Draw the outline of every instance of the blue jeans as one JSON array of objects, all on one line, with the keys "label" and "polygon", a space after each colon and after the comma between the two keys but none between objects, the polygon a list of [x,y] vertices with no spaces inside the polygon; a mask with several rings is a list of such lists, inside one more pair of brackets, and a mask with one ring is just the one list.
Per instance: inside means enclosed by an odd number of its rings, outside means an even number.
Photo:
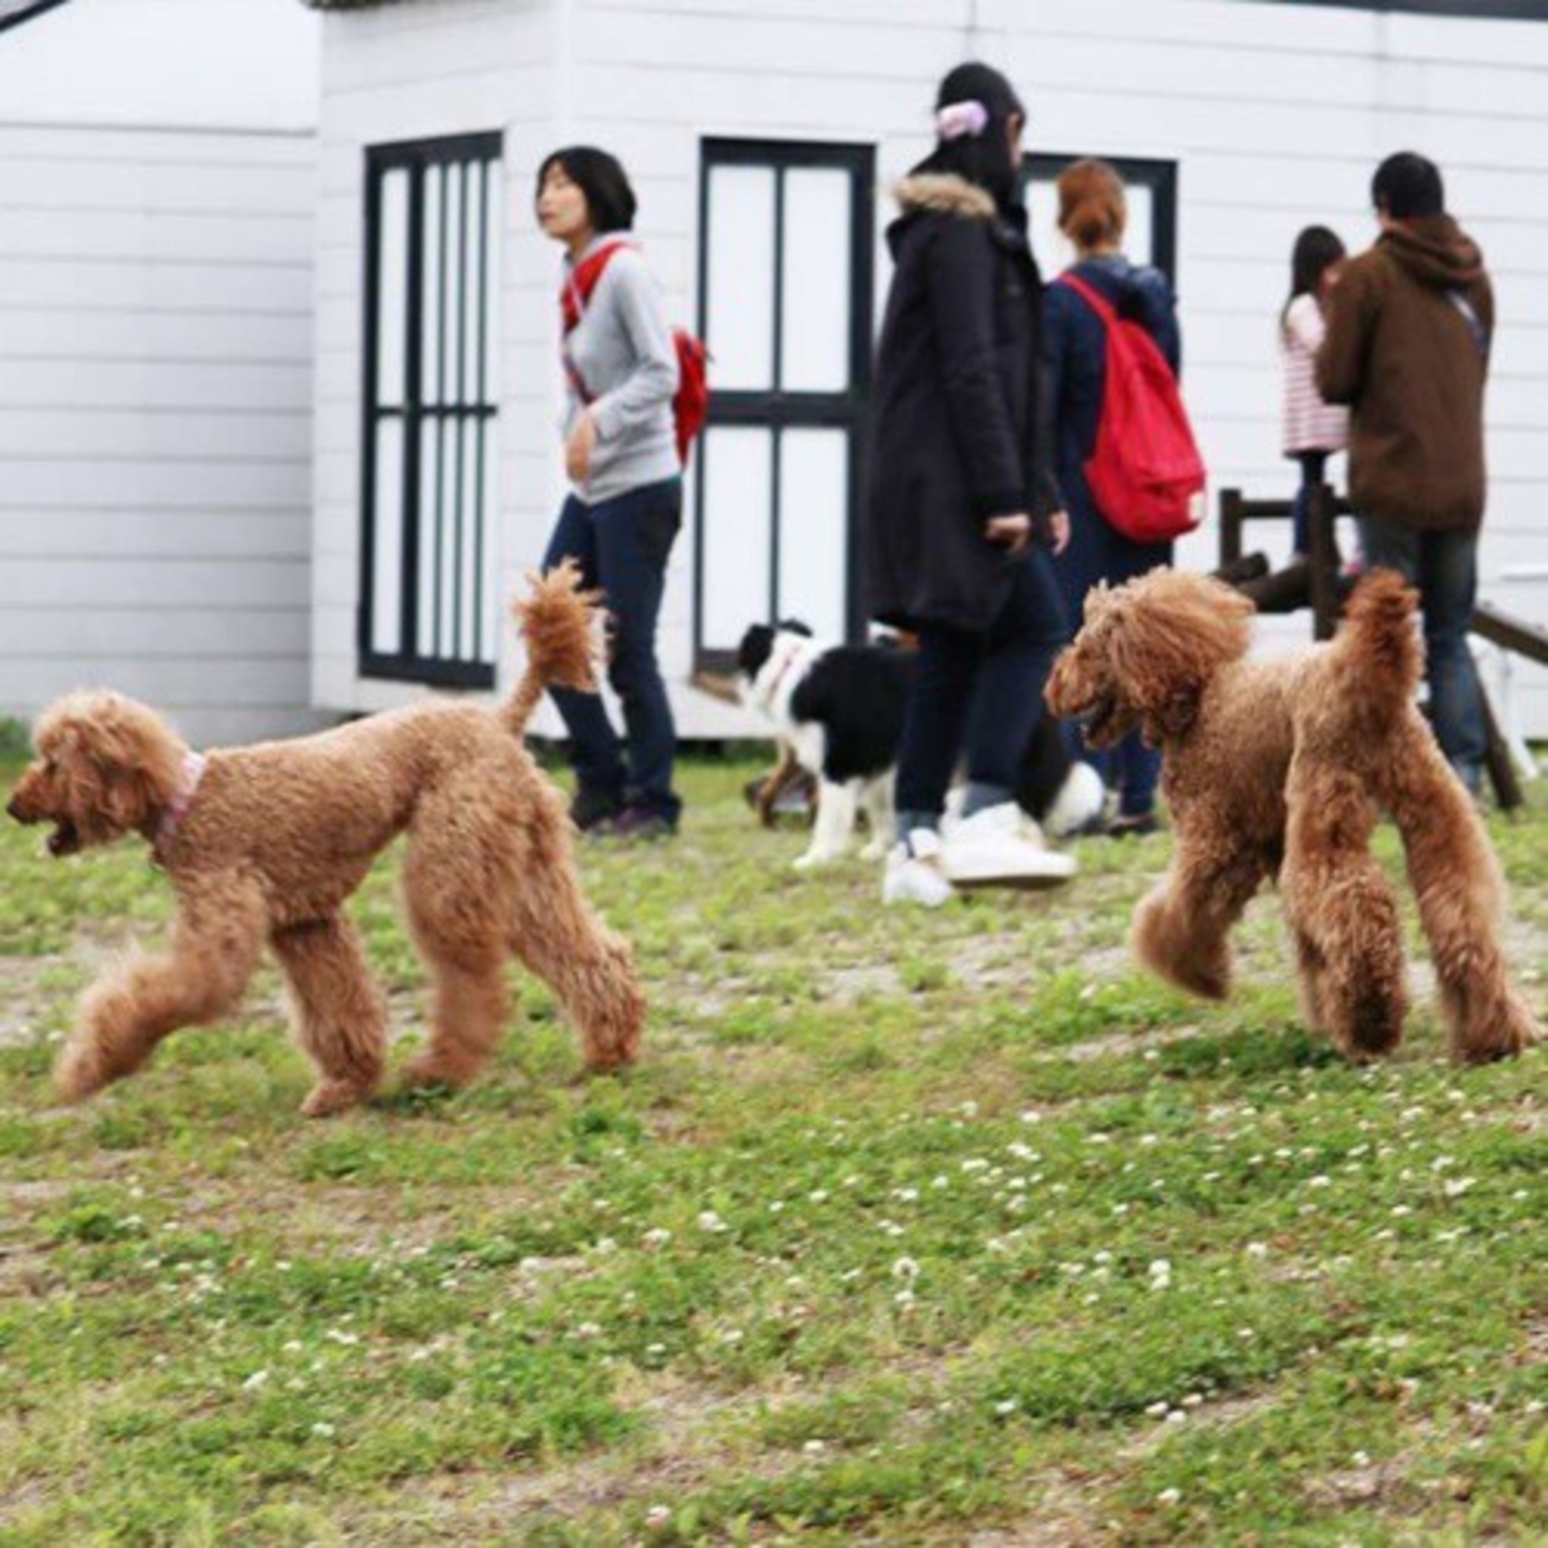
[{"label": "blue jeans", "polygon": [[[1111,527],[1092,506],[1072,501],[1070,544],[1056,564],[1072,635],[1081,627],[1087,593],[1102,581],[1116,586],[1173,561],[1171,543],[1144,544],[1133,541]],[[1160,750],[1146,746],[1140,733],[1135,730],[1108,749],[1088,749],[1075,737],[1077,755],[1093,767],[1108,787],[1119,790],[1119,814],[1135,818],[1152,812],[1162,764]]]},{"label": "blue jeans", "polygon": [[1066,637],[1064,613],[1050,555],[1034,547],[1017,566],[1014,584],[1006,604],[987,632],[981,633],[925,623],[919,629],[918,673],[907,707],[896,778],[897,825],[900,838],[914,827],[936,827],[943,809],[946,792],[965,741],[969,787],[968,812],[1013,799],[1022,754],[1044,711],[1043,690],[1053,662]]},{"label": "blue jeans", "polygon": [[581,785],[598,794],[675,822],[682,804],[672,789],[675,730],[670,703],[656,657],[656,627],[663,594],[667,561],[681,521],[682,480],[674,477],[589,506],[572,494],[564,503],[543,563],[546,570],[567,557],[578,561],[587,587],[601,587],[609,617],[609,681],[621,700],[627,735],[627,757],[599,696],[556,687],[551,692],[571,737],[571,758]]},{"label": "blue jeans", "polygon": [[1295,459],[1303,476],[1293,498],[1292,511],[1293,533],[1292,546],[1294,555],[1305,556],[1310,554],[1309,515],[1312,493],[1324,480],[1327,461],[1331,452],[1314,450],[1295,453]]},{"label": "blue jeans", "polygon": [[1482,693],[1467,638],[1476,600],[1476,532],[1423,532],[1384,518],[1360,517],[1358,523],[1366,566],[1394,569],[1420,591],[1432,724],[1442,751],[1468,789],[1476,795],[1481,790],[1487,735]]}]

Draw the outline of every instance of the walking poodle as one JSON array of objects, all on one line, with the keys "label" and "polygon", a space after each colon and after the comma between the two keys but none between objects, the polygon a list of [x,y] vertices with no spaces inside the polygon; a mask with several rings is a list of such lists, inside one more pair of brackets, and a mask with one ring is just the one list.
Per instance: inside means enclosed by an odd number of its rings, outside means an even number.
[{"label": "walking poodle", "polygon": [[1380,808],[1394,818],[1435,968],[1452,1057],[1473,1063],[1519,1053],[1540,1035],[1531,1013],[1511,984],[1497,933],[1505,888],[1473,802],[1444,760],[1414,701],[1421,665],[1413,594],[1393,572],[1375,571],[1354,593],[1336,639],[1286,660],[1248,661],[1252,603],[1216,580],[1162,569],[1114,590],[1099,589],[1088,597],[1083,630],[1057,662],[1046,696],[1054,712],[1083,719],[1091,746],[1109,745],[1137,726],[1164,754],[1164,787],[1175,825],[1176,851],[1169,873],[1135,910],[1132,945],[1145,965],[1189,992],[1224,999],[1231,984],[1230,930],[1265,878],[1278,880],[1295,943],[1302,1013],[1358,1061],[1389,1052],[1400,1040],[1405,1009],[1402,927],[1394,894],[1368,847]]},{"label": "walking poodle", "polygon": [[387,843],[408,831],[402,886],[411,932],[435,982],[429,1047],[407,1070],[409,1083],[463,1085],[483,1066],[503,1032],[509,1008],[504,968],[513,954],[551,987],[577,1028],[588,1068],[606,1071],[634,1059],[646,1006],[628,945],[601,925],[582,894],[571,852],[570,826],[560,795],[536,768],[520,737],[547,685],[595,688],[593,596],[580,592],[578,573],[567,565],[539,578],[517,609],[529,660],[512,698],[497,710],[429,702],[297,740],[215,751],[200,758],[152,709],[113,693],[69,695],[46,711],[35,732],[36,753],[7,809],[21,823],[54,823],[47,849],[59,857],[136,832],[149,841],[177,896],[178,909],[167,954],[131,957],[88,990],[56,1074],[64,1098],[78,1101],[142,1066],[162,1038],[181,1027],[214,1022],[235,1008],[266,944],[286,978],[296,1037],[319,1073],[301,1111],[313,1117],[337,1113],[369,1097],[383,1077],[388,1011],[344,906]]}]

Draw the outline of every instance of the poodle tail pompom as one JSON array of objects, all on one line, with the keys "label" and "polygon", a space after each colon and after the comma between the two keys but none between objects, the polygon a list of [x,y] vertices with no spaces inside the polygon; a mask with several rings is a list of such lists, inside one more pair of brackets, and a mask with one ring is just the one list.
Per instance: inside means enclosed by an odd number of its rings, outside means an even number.
[{"label": "poodle tail pompom", "polygon": [[1411,703],[1423,672],[1422,642],[1414,621],[1418,606],[1418,595],[1395,570],[1376,569],[1360,582],[1346,605],[1343,622],[1333,648],[1355,680],[1351,702],[1395,708]]},{"label": "poodle tail pompom", "polygon": [[545,573],[529,572],[529,596],[512,604],[527,654],[527,664],[518,685],[502,711],[502,720],[514,735],[521,735],[545,690],[554,684],[585,692],[597,692],[601,653],[600,592],[582,590],[582,575],[573,561],[567,560]]}]

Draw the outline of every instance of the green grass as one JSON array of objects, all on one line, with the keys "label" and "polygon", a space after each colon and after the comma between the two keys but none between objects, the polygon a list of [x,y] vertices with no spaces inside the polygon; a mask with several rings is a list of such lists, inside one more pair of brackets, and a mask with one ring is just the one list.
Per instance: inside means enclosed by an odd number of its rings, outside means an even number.
[{"label": "green grass", "polygon": [[[1298,1024],[1276,902],[1259,899],[1240,933],[1240,990],[1228,1007],[1201,1006],[1132,971],[1123,952],[1128,912],[1169,855],[1167,839],[1081,846],[1082,879],[1059,896],[980,898],[933,915],[881,913],[876,869],[853,862],[815,879],[788,870],[803,836],[757,831],[737,795],[751,763],[690,764],[686,829],[674,845],[583,851],[592,896],[636,945],[654,1005],[643,1063],[625,1078],[582,1082],[570,1037],[541,986],[523,982],[523,1009],[488,1078],[458,1097],[394,1097],[329,1124],[297,1117],[310,1075],[284,1035],[274,977],[260,978],[239,1023],[171,1039],[149,1070],[78,1111],[54,1107],[47,1078],[77,992],[119,945],[160,934],[170,907],[165,885],[134,848],[53,864],[12,825],[0,839],[0,1538],[9,1543],[829,1540],[960,1541],[976,1530],[1019,1541],[1524,1541],[1546,1532],[1541,1055],[1485,1070],[1452,1069],[1423,986],[1400,1054],[1376,1069],[1353,1070]],[[1490,824],[1512,885],[1510,948],[1533,1006],[1548,1012],[1548,819]],[[395,914],[393,854],[355,902],[405,1046],[422,1035],[422,976]]]}]

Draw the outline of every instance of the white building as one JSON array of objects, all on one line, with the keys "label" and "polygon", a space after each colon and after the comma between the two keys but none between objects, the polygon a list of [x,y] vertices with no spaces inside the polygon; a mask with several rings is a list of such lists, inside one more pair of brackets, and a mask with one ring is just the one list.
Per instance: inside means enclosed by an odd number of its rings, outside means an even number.
[{"label": "white building", "polygon": [[311,380],[318,18],[281,0],[4,0],[0,19],[0,712],[27,717],[62,690],[107,682],[161,704],[199,741],[239,740],[294,729],[310,721]]},{"label": "white building", "polygon": [[[742,723],[686,685],[694,664],[719,659],[751,619],[793,612],[830,631],[858,624],[850,562],[869,336],[888,278],[880,234],[890,211],[874,194],[926,150],[934,81],[964,55],[999,63],[1024,91],[1040,177],[1072,154],[1112,157],[1144,184],[1135,244],[1173,266],[1182,300],[1187,391],[1216,485],[1288,495],[1292,472],[1279,455],[1274,317],[1286,290],[1290,244],[1303,223],[1328,221],[1356,248],[1370,239],[1369,175],[1388,150],[1420,148],[1444,167],[1452,206],[1485,247],[1498,286],[1500,326],[1489,408],[1493,491],[1482,564],[1485,594],[1501,605],[1541,619],[1548,557],[1548,313],[1548,4],[1377,6],[1190,0],[578,0],[311,0],[326,12],[321,117],[314,640],[314,700],[336,710],[398,703],[409,679],[489,683],[511,669],[498,607],[540,553],[563,490],[556,442],[555,253],[530,218],[533,172],[545,151],[570,142],[604,143],[624,160],[642,198],[638,233],[679,318],[701,328],[715,356],[716,417],[696,466],[663,617],[662,648],[685,735],[722,735]],[[1530,725],[1548,733],[1548,673],[1526,673]],[[1217,541],[1213,523],[1182,547],[1181,562],[1208,567]],[[427,386],[406,382],[418,331]]]},{"label": "white building", "polygon": [[[638,234],[679,318],[704,333],[714,353],[715,421],[696,460],[663,619],[661,648],[685,736],[719,736],[751,728],[687,684],[695,664],[719,662],[750,619],[795,612],[828,632],[859,625],[852,557],[870,340],[887,281],[884,186],[928,148],[934,83],[949,64],[977,55],[1004,67],[1029,101],[1040,251],[1049,270],[1060,262],[1045,216],[1047,178],[1065,157],[1096,153],[1119,161],[1136,187],[1133,249],[1171,267],[1181,292],[1186,388],[1216,486],[1288,495],[1293,476],[1279,454],[1275,327],[1294,233],[1312,220],[1333,224],[1354,248],[1370,239],[1369,172],[1388,150],[1418,148],[1444,167],[1452,206],[1485,247],[1498,288],[1500,324],[1489,403],[1492,492],[1482,559],[1483,595],[1529,620],[1548,615],[1548,258],[1548,0],[1358,4],[1342,0],[622,0],[305,0],[205,0],[0,0],[0,653],[0,711],[27,714],[61,688],[106,679],[170,707],[197,740],[236,739],[398,703],[435,685],[496,690],[515,665],[502,607],[540,553],[563,491],[557,443],[556,254],[530,218],[533,172],[549,148],[589,140],[619,153],[642,196]],[[1548,672],[1517,675],[1528,727],[1548,735]],[[1179,556],[1207,568],[1216,554],[1213,521]]]}]

